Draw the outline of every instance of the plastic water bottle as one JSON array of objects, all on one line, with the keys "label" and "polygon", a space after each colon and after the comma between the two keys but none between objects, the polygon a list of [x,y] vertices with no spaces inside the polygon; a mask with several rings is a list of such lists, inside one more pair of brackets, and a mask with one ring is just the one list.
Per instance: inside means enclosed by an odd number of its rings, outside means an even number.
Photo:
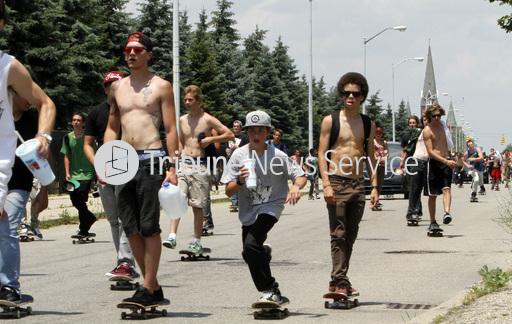
[{"label": "plastic water bottle", "polygon": [[178,219],[185,215],[188,208],[188,204],[187,199],[184,193],[176,186],[168,182],[164,182],[158,193],[160,205],[164,211],[167,216],[172,219]]}]

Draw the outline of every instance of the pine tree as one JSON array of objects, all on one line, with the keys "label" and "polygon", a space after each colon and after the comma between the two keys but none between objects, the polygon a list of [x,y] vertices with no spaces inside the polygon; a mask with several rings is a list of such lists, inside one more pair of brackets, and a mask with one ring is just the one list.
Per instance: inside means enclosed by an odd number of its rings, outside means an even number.
[{"label": "pine tree", "polygon": [[370,97],[366,100],[368,101],[366,107],[366,114],[373,120],[377,122],[380,122],[379,118],[382,112],[382,106],[381,104],[382,100],[379,96],[380,90],[375,93],[376,94],[370,95]]},{"label": "pine tree", "polygon": [[172,80],[173,55],[172,54],[172,9],[166,0],[148,0],[140,6],[140,15],[137,19],[137,30],[142,32],[149,37],[150,37],[153,43],[153,49],[152,51],[154,59],[151,68],[156,74],[165,79]]},{"label": "pine tree", "polygon": [[400,103],[398,111],[396,114],[395,123],[395,135],[396,139],[400,139],[403,135],[408,126],[407,123],[407,119],[408,117],[404,100],[403,99]]},{"label": "pine tree", "polygon": [[192,37],[190,46],[186,49],[186,56],[190,66],[190,75],[187,76],[182,84],[185,86],[192,84],[199,86],[202,90],[204,97],[203,99],[206,107],[210,109],[211,113],[223,123],[227,123],[229,118],[224,113],[226,110],[226,104],[225,93],[222,92],[222,88],[218,86],[219,68],[216,59],[216,54],[214,50],[213,43],[207,29],[207,16],[204,9],[200,15],[200,19],[194,32]]},{"label": "pine tree", "polygon": [[221,42],[221,38],[226,38],[225,42],[236,48],[240,39],[240,37],[237,31],[234,27],[237,21],[233,19],[234,13],[230,11],[230,10],[234,2],[227,0],[217,0],[217,10],[212,12],[212,19],[210,24],[213,29],[212,35],[213,41],[217,44]]}]

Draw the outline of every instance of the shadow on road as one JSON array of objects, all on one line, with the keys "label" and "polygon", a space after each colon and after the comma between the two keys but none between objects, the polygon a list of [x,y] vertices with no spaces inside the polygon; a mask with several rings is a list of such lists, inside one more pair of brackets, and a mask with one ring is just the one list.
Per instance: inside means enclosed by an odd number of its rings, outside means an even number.
[{"label": "shadow on road", "polygon": [[36,315],[58,315],[62,316],[75,315],[81,315],[85,313],[81,312],[66,312],[52,311],[34,310],[33,311],[31,316]]},{"label": "shadow on road", "polygon": [[192,318],[204,318],[212,315],[210,314],[212,313],[208,313],[190,312],[179,312],[173,313],[169,312],[167,315],[167,317],[173,317]]}]

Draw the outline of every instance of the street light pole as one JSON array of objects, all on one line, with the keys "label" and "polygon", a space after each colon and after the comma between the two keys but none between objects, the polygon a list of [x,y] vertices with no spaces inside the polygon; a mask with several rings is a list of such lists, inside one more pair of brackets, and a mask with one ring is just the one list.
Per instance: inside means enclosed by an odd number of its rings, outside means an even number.
[{"label": "street light pole", "polygon": [[[368,79],[367,75],[366,56],[366,44],[381,34],[388,30],[396,30],[402,32],[406,30],[408,26],[404,26],[403,25],[399,26],[389,27],[385,28],[376,34],[369,38],[363,37],[363,52],[364,50],[363,59],[363,69],[364,77]],[[367,113],[366,112],[366,105],[367,104],[363,105],[363,114]]]},{"label": "street light pole", "polygon": [[404,58],[403,60],[396,64],[392,64],[392,139],[394,143],[396,140],[395,119],[395,68],[396,68],[403,63],[408,61],[413,60],[420,62],[421,62],[425,59],[422,57],[407,57],[409,58]]},{"label": "street light pole", "polygon": [[[179,41],[180,43],[179,34],[179,0],[174,0],[173,3],[173,87],[174,97],[176,125],[177,131],[179,135],[179,128],[180,106],[180,80],[179,57]],[[171,154],[171,152],[168,153]]]},{"label": "street light pole", "polygon": [[309,149],[313,148],[313,91],[312,87],[313,69],[312,48],[313,48],[312,44],[313,38],[312,32],[313,28],[312,15],[312,0],[309,0],[310,6],[310,27],[309,62],[309,71],[308,94],[308,145]]}]

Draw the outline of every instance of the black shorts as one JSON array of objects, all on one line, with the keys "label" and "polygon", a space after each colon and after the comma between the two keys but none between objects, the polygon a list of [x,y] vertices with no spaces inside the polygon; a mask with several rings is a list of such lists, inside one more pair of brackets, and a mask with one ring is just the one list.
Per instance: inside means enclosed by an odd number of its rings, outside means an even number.
[{"label": "black shorts", "polygon": [[424,191],[424,195],[429,196],[434,196],[442,194],[442,189],[451,187],[453,172],[451,168],[439,161],[433,159],[429,159],[427,166],[426,177],[426,181]]},{"label": "black shorts", "polygon": [[140,161],[139,168],[134,178],[125,184],[117,186],[117,205],[119,214],[125,234],[128,236],[136,234],[146,237],[152,236],[161,233],[159,222],[160,218],[160,206],[158,198],[158,192],[161,186],[163,180],[163,176],[159,174],[158,159],[155,159],[154,172],[152,176],[150,172],[150,160]]}]

